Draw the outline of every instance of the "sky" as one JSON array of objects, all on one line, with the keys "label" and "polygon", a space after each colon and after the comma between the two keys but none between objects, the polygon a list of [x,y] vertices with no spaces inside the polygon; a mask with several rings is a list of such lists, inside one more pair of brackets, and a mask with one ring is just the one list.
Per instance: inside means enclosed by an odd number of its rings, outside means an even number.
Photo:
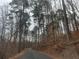
[{"label": "sky", "polygon": [[0,0],[0,6],[7,4],[13,0]]}]

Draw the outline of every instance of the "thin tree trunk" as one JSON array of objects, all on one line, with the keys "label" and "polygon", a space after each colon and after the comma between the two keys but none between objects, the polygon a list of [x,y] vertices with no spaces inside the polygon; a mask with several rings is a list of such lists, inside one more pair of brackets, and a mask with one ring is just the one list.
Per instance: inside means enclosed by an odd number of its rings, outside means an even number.
[{"label": "thin tree trunk", "polygon": [[63,9],[64,13],[64,18],[65,26],[67,33],[68,39],[70,39],[70,33],[69,29],[68,20],[66,12],[66,7],[64,1],[65,0],[62,0]]},{"label": "thin tree trunk", "polygon": [[71,4],[73,5],[71,5],[73,13],[73,17],[75,24],[76,29],[78,32],[78,28],[76,18],[76,14],[74,8],[72,1],[73,0],[71,0]]}]

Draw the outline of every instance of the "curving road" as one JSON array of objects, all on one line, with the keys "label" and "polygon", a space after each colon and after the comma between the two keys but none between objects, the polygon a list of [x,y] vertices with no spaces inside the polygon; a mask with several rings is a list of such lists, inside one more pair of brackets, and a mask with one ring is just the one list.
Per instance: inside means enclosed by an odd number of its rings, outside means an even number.
[{"label": "curving road", "polygon": [[52,59],[52,58],[39,52],[37,51],[31,50],[33,49],[28,49],[28,51],[23,54],[19,59]]}]

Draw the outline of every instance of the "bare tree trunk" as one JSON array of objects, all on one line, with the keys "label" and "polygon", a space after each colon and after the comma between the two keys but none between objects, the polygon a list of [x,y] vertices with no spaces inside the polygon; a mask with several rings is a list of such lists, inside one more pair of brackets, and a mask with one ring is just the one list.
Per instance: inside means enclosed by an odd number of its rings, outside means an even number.
[{"label": "bare tree trunk", "polygon": [[78,27],[76,19],[76,14],[74,8],[72,1],[72,0],[71,1],[71,5],[73,13],[73,18],[75,23],[76,31],[78,31]]},{"label": "bare tree trunk", "polygon": [[3,8],[2,10],[1,8],[2,14],[2,28],[1,37],[1,41],[4,41],[5,29],[5,18],[3,14],[4,14]]},{"label": "bare tree trunk", "polygon": [[78,26],[76,18],[76,14],[75,10],[74,6],[75,7],[73,4],[72,0],[71,1],[67,1],[71,7],[73,12],[73,16],[72,17],[74,21],[75,26],[75,30],[78,31]]},{"label": "bare tree trunk", "polygon": [[22,33],[22,26],[21,22],[22,18],[21,20],[21,14],[20,16],[19,27],[19,43],[18,52],[22,51],[21,50],[21,45]]},{"label": "bare tree trunk", "polygon": [[10,34],[11,36],[10,37],[10,41],[12,39],[13,31],[13,18],[11,22],[11,27]]},{"label": "bare tree trunk", "polygon": [[68,39],[70,39],[70,32],[69,28],[67,15],[66,12],[66,7],[64,1],[65,0],[62,0],[63,9],[64,13],[64,18],[65,26],[67,33]]}]

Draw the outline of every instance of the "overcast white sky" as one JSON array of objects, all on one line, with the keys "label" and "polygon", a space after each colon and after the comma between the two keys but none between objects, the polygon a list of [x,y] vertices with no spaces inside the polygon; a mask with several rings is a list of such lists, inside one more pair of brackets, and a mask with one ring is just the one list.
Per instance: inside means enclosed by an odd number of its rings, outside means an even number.
[{"label": "overcast white sky", "polygon": [[1,6],[8,3],[12,1],[13,0],[0,0],[0,6]]}]

